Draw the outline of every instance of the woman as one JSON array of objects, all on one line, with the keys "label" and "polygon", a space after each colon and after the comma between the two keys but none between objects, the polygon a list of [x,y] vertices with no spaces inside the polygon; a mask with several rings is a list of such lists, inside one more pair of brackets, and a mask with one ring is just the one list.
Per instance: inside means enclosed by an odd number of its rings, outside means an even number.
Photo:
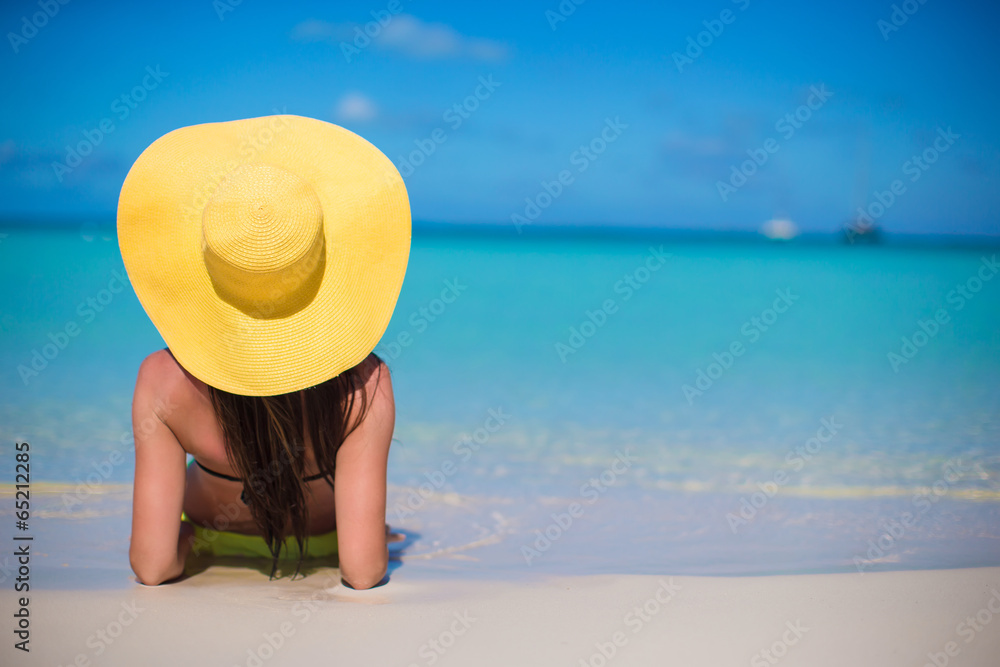
[{"label": "woman", "polygon": [[130,562],[139,582],[153,586],[181,576],[189,552],[270,556],[273,576],[280,558],[302,559],[338,554],[342,579],[353,588],[371,588],[384,579],[387,565],[385,510],[387,455],[395,421],[390,373],[372,351],[388,324],[405,274],[410,242],[410,210],[403,181],[390,161],[366,140],[336,125],[298,116],[274,116],[180,128],[160,138],[140,155],[123,184],[118,211],[119,244],[128,274],[142,305],[168,346],[141,363],[133,399],[136,463]]}]

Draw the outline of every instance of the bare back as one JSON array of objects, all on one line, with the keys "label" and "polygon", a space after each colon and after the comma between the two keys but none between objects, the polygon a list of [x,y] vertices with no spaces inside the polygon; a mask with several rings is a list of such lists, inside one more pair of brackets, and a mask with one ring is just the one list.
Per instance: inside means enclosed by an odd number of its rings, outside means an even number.
[{"label": "bare back", "polygon": [[[195,465],[186,466],[187,454],[213,471],[231,476],[237,475],[228,462],[221,427],[213,408],[207,386],[182,368],[166,348],[148,356],[140,368],[133,405],[133,423],[136,440],[136,479],[134,488],[132,553],[147,548],[165,548],[154,535],[179,528],[181,509],[194,523],[218,530],[259,534],[246,505],[241,502],[242,483],[213,476]],[[353,567],[365,572],[364,562],[385,551],[385,480],[388,450],[394,422],[394,409],[389,371],[372,355],[366,361],[364,391],[368,392],[369,408],[364,420],[344,442],[337,454],[336,478],[333,490],[323,478],[306,483],[306,500],[309,511],[308,534],[317,534],[338,529],[342,569],[356,557]],[[318,473],[307,431],[305,477]]]}]

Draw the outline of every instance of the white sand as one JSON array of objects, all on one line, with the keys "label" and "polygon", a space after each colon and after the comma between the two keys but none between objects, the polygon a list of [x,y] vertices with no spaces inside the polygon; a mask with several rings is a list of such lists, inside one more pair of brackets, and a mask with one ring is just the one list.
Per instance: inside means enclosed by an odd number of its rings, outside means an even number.
[{"label": "white sand", "polygon": [[465,549],[500,537],[503,526],[471,543],[453,540],[441,547],[426,537],[428,551],[404,554],[388,585],[369,591],[353,591],[340,585],[336,569],[322,569],[300,580],[270,580],[254,568],[217,565],[177,583],[151,588],[135,584],[127,565],[129,493],[125,484],[88,496],[85,508],[62,508],[63,488],[33,494],[34,513],[30,605],[31,653],[14,650],[17,602],[10,571],[11,555],[0,557],[0,614],[5,620],[0,665],[246,666],[297,665],[556,665],[811,666],[1000,666],[1000,568],[754,577],[669,577],[629,575],[543,577],[526,569],[490,565],[489,548]]},{"label": "white sand", "polygon": [[[664,604],[655,599],[668,599],[669,576],[592,576],[510,581],[433,580],[410,575],[403,566],[384,588],[356,592],[339,585],[335,570],[324,570],[297,581],[267,581],[265,576],[249,569],[215,566],[180,583],[153,588],[136,585],[120,590],[34,592],[31,597],[31,654],[14,651],[10,630],[5,628],[2,665],[333,665],[680,665],[885,666],[930,664],[929,652],[942,664],[997,667],[1000,656],[1000,568],[742,578],[674,577],[675,595]],[[7,581],[0,597],[6,625],[11,626],[15,600]],[[601,644],[609,654],[616,635],[620,645],[608,661],[600,653]],[[644,605],[649,609],[644,619],[631,610]],[[770,660],[760,652],[772,649]]]}]

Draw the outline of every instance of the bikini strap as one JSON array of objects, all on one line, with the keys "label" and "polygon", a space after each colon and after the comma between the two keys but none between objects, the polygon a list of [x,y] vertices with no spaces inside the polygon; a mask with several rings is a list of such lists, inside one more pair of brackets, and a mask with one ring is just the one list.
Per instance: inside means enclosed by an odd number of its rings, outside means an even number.
[{"label": "bikini strap", "polygon": [[210,469],[205,466],[195,459],[195,463],[203,470],[207,473],[213,476],[231,481],[238,482],[244,481],[240,478],[220,473],[216,471]]},{"label": "bikini strap", "polygon": [[[207,473],[213,476],[235,482],[243,482],[241,478],[228,475],[212,470],[208,468],[195,459],[195,463],[203,470]],[[305,482],[309,482],[321,479],[325,476],[322,472],[302,479]]]}]

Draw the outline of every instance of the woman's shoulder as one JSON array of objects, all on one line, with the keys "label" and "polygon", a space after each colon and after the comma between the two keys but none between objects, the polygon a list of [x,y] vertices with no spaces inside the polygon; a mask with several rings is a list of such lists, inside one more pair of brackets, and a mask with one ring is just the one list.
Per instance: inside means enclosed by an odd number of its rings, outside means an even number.
[{"label": "woman's shoulder", "polygon": [[[157,407],[157,413],[165,422],[168,415],[179,405],[188,405],[210,399],[207,386],[184,369],[168,349],[164,348],[148,355],[140,364],[136,385],[136,395],[152,399]],[[389,367],[373,352],[356,367],[358,380],[358,389],[366,394],[368,403],[393,401],[392,383]]]},{"label": "woman's shoulder", "polygon": [[196,382],[201,382],[189,374],[179,363],[167,347],[148,355],[142,362],[139,369],[139,378],[142,380],[155,382],[162,386],[171,386],[185,383]]},{"label": "woman's shoulder", "polygon": [[137,377],[135,393],[153,400],[157,414],[163,422],[176,407],[187,403],[192,399],[203,393],[204,383],[190,375],[177,361],[168,348],[164,348],[148,355],[140,365]]},{"label": "woman's shoulder", "polygon": [[380,394],[392,398],[392,388],[390,372],[387,364],[373,352],[358,366],[361,383],[369,397],[373,399]]},{"label": "woman's shoulder", "polygon": [[355,376],[354,387],[355,392],[350,422],[359,419],[364,420],[373,412],[384,412],[388,409],[394,411],[394,400],[390,372],[388,366],[374,353],[372,353],[352,370]]}]

